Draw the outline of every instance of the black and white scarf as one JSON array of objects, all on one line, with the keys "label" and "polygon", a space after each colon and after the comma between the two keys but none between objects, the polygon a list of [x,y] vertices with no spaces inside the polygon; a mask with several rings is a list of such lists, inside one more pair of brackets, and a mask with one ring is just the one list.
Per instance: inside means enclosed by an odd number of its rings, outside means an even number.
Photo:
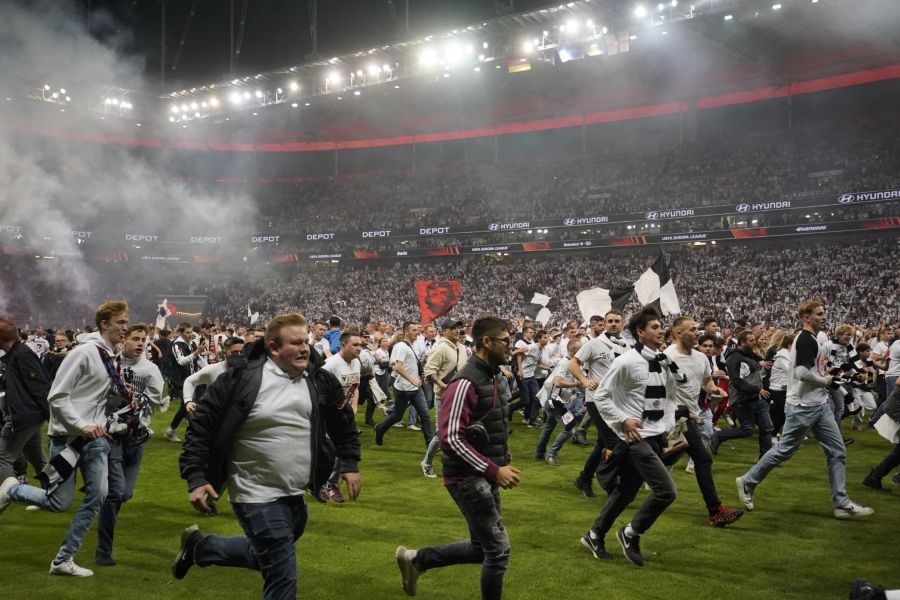
[{"label": "black and white scarf", "polygon": [[48,462],[37,478],[48,495],[52,494],[60,484],[72,476],[80,460],[84,445],[89,441],[85,438],[76,437],[67,444],[65,448]]},{"label": "black and white scarf", "polygon": [[644,408],[641,419],[648,421],[657,421],[663,418],[665,413],[664,405],[667,395],[663,370],[667,370],[678,384],[686,383],[686,376],[678,370],[677,364],[672,361],[665,354],[656,352],[639,343],[633,346],[648,363],[649,369],[647,382],[644,394]]},{"label": "black and white scarf", "polygon": [[602,332],[596,339],[605,346],[607,350],[617,357],[624,353],[628,348],[626,341],[622,338],[618,336],[611,336],[606,332]]}]

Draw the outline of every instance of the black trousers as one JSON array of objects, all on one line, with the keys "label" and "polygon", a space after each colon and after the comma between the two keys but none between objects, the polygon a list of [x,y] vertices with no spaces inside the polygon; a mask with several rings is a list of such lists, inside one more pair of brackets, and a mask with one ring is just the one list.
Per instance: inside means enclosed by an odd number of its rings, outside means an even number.
[{"label": "black trousers", "polygon": [[619,440],[617,435],[603,420],[595,403],[591,402],[586,402],[587,413],[598,430],[598,438],[594,448],[586,461],[582,470],[577,479],[584,483],[591,483],[599,466],[602,460],[603,450],[606,448],[611,448],[617,444]]},{"label": "black trousers", "polygon": [[661,440],[646,439],[640,442],[628,444],[626,453],[619,466],[619,484],[611,491],[606,503],[590,529],[603,539],[621,514],[634,499],[645,481],[650,488],[650,493],[640,506],[630,521],[632,529],[638,534],[644,534],[665,510],[676,499],[676,486],[657,452],[656,446]]},{"label": "black trousers", "polygon": [[720,509],[721,505],[714,482],[712,472],[712,459],[704,444],[696,422],[691,418],[687,419],[687,430],[684,435],[688,443],[687,453],[694,463],[695,476],[706,506],[709,516],[714,514]]},{"label": "black trousers", "polygon": [[873,469],[873,475],[879,479],[888,475],[895,468],[900,465],[900,445],[895,445],[893,449],[885,458],[882,462]]}]

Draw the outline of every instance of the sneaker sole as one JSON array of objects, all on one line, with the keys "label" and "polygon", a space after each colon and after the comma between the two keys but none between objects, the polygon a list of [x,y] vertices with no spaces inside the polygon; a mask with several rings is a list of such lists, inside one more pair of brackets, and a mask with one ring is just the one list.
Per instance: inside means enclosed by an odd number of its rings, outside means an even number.
[{"label": "sneaker sole", "polygon": [[88,569],[83,570],[87,572],[78,573],[74,572],[69,572],[55,571],[51,568],[48,574],[55,576],[61,576],[84,577],[90,577],[94,575],[94,572]]},{"label": "sneaker sole", "polygon": [[595,559],[602,560],[608,560],[612,558],[612,557],[608,552],[604,552],[604,554],[600,555],[596,552],[594,548],[586,538],[586,536],[582,536],[580,539],[580,543],[592,554]]},{"label": "sneaker sole", "polygon": [[417,576],[412,577],[410,571],[413,566],[402,559],[403,555],[407,550],[407,548],[403,546],[398,546],[395,552],[395,559],[401,574],[401,583],[403,591],[409,596],[416,596],[416,582]]},{"label": "sneaker sole", "polygon": [[845,512],[839,512],[835,509],[834,516],[835,518],[844,520],[848,519],[863,518],[874,514],[874,511],[866,513],[856,512],[851,513]]},{"label": "sneaker sole", "polygon": [[193,560],[183,572],[178,568],[185,559],[185,551],[192,535],[200,532],[199,526],[195,524],[184,529],[181,535],[180,549],[172,565],[172,574],[175,579],[183,579],[193,562]]}]

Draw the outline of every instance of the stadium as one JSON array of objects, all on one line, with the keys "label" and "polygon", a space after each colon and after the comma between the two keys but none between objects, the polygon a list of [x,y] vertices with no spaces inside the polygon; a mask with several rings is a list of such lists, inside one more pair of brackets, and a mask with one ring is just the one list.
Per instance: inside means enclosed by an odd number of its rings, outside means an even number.
[{"label": "stadium", "polygon": [[[188,354],[206,337],[222,362],[224,340],[242,330],[264,327],[279,315],[298,312],[325,329],[331,321],[374,353],[383,336],[395,347],[407,322],[442,329],[445,319],[463,323],[473,353],[472,325],[485,314],[509,320],[512,337],[520,340],[530,317],[557,347],[572,323],[591,339],[591,317],[618,306],[627,320],[655,301],[668,336],[682,317],[718,324],[728,353],[742,331],[755,331],[759,364],[779,332],[799,333],[798,305],[816,299],[828,311],[823,335],[835,357],[846,351],[839,330],[847,324],[850,347],[871,346],[870,374],[847,394],[887,405],[900,348],[900,114],[900,9],[893,0],[682,0],[656,3],[620,0],[457,2],[227,2],[9,1],[0,21],[0,318],[39,356],[62,334],[71,346],[98,328],[97,306],[125,299],[130,323],[149,323],[147,353],[160,332],[189,324]],[[843,598],[856,578],[900,589],[889,532],[900,529],[895,494],[877,494],[863,481],[891,446],[851,400],[837,423],[846,453],[846,494],[875,513],[852,523],[835,521],[827,511],[828,470],[813,438],[760,489],[757,509],[723,530],[703,523],[702,495],[681,461],[670,472],[679,496],[643,541],[647,567],[637,572],[607,539],[614,561],[597,561],[578,543],[607,496],[585,498],[571,483],[592,449],[567,443],[553,469],[534,448],[549,411],[530,413],[524,375],[509,373],[511,396],[525,412],[507,414],[509,450],[523,482],[501,496],[511,550],[504,582],[508,599],[598,593],[613,598]],[[45,563],[69,515],[12,504],[0,519],[8,541],[0,551],[0,595],[19,598],[104,596],[258,597],[262,577],[239,569],[195,569],[183,581],[168,570],[183,528],[197,521],[204,533],[240,536],[244,523],[224,500],[215,518],[194,513],[177,465],[182,446],[163,437],[179,407],[180,381],[162,373],[174,411],[153,414],[139,481],[119,520],[115,568],[94,567],[89,556],[97,536],[88,532],[78,563],[95,571],[92,578],[47,578]],[[394,548],[452,540],[467,533],[454,499],[419,468],[421,438],[414,419],[381,443],[360,391],[357,418],[363,491],[355,502],[307,499],[310,524],[297,545],[298,593],[317,598],[402,597]],[[727,433],[711,445],[721,503],[741,508],[733,482],[767,449]],[[424,598],[477,598],[478,566],[423,571],[417,595]],[[739,430],[727,413],[714,425]],[[395,408],[398,387],[383,388]],[[441,428],[435,411],[426,432]]]}]

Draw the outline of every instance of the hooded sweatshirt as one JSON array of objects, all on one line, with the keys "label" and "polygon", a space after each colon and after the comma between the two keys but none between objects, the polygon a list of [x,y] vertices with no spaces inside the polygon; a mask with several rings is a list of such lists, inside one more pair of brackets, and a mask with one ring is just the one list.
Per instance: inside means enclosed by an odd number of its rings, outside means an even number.
[{"label": "hooded sweatshirt", "polygon": [[[151,410],[142,415],[141,424],[144,428],[150,428],[151,412],[159,409],[162,403],[163,380],[159,368],[142,354],[136,359],[130,359],[123,356],[123,376],[126,381],[130,381],[138,377],[143,378],[144,386],[144,392],[152,405]],[[130,369],[131,374],[127,373]]]},{"label": "hooded sweatshirt", "polygon": [[108,346],[100,334],[96,332],[82,338],[79,345],[67,355],[61,364],[49,393],[50,417],[48,435],[53,436],[65,435],[70,436],[81,436],[84,425],[106,425],[106,408],[111,389],[111,381],[97,348],[103,348],[114,360],[117,356],[116,350]]}]

